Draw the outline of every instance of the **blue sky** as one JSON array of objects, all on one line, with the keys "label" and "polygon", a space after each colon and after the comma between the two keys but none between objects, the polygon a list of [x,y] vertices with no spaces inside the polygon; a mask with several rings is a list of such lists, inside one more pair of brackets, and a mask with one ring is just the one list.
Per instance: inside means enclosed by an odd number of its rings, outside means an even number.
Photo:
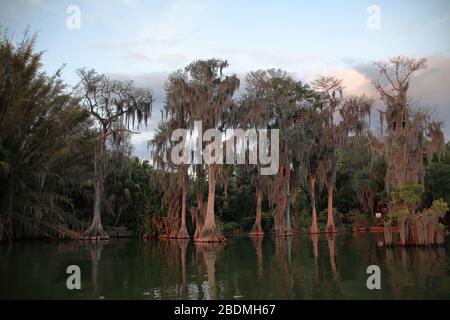
[{"label": "blue sky", "polygon": [[[50,74],[66,62],[63,77],[71,84],[77,83],[76,70],[82,67],[93,68],[117,78],[134,79],[138,84],[152,87],[157,99],[156,108],[161,106],[163,98],[162,85],[167,74],[199,58],[219,57],[229,60],[230,71],[242,76],[250,70],[277,67],[285,69],[300,79],[308,81],[319,75],[328,74],[343,78],[348,94],[364,93],[373,94],[370,83],[372,61],[400,54],[428,58],[430,68],[418,81],[415,89],[420,102],[436,109],[441,116],[450,121],[448,78],[450,51],[450,1],[446,0],[328,1],[198,0],[70,0],[0,0],[0,24],[18,39],[28,24],[38,35],[38,49],[45,50],[44,67]],[[66,22],[70,15],[66,11],[70,4],[80,7],[81,29],[72,30],[67,29]],[[372,30],[367,27],[367,8],[373,4],[380,8],[380,29]],[[143,156],[145,152],[143,145],[149,136],[145,134],[134,138],[138,154]],[[153,124],[157,121],[157,111]]]}]

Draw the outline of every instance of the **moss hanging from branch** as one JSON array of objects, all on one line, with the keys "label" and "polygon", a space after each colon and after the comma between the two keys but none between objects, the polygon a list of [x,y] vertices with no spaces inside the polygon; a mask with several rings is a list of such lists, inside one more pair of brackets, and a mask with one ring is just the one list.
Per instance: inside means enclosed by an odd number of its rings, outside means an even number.
[{"label": "moss hanging from branch", "polygon": [[426,60],[400,56],[391,58],[388,62],[375,63],[382,79],[371,82],[379,94],[386,107],[386,111],[380,111],[381,137],[369,136],[371,146],[375,154],[384,156],[387,164],[385,183],[389,198],[389,216],[385,225],[386,243],[392,243],[391,231],[392,219],[398,223],[400,235],[399,245],[423,245],[435,243],[435,228],[438,222],[440,214],[424,214],[437,211],[428,210],[420,214],[415,213],[420,203],[420,197],[424,184],[425,166],[424,159],[430,160],[435,153],[439,159],[444,149],[444,139],[440,122],[432,121],[426,111],[414,110],[409,103],[407,93],[413,75],[426,67]]}]

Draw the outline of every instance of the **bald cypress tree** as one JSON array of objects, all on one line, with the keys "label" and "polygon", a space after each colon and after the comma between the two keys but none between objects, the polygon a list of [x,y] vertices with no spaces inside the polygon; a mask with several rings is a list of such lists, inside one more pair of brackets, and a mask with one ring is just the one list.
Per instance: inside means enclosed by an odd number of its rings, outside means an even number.
[{"label": "bald cypress tree", "polygon": [[78,90],[81,105],[90,115],[95,122],[99,133],[95,153],[94,166],[95,170],[94,177],[94,200],[93,217],[89,228],[84,232],[83,237],[89,239],[104,239],[108,237],[104,231],[101,220],[101,216],[103,197],[103,186],[105,175],[105,169],[107,154],[106,148],[108,139],[120,139],[121,134],[125,132],[131,133],[134,126],[138,127],[142,124],[146,125],[151,116],[151,111],[153,100],[150,90],[136,87],[132,82],[124,82],[110,79],[104,75],[98,73],[94,70],[87,70],[83,69],[78,72],[80,79]]}]

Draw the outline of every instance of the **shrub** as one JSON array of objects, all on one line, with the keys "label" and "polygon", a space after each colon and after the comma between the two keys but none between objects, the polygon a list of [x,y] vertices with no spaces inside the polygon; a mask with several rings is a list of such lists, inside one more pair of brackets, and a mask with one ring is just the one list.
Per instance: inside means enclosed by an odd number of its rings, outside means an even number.
[{"label": "shrub", "polygon": [[420,204],[422,197],[422,189],[421,185],[417,183],[413,183],[408,185],[407,186],[392,192],[391,195],[393,202],[397,204],[403,204],[410,208],[416,207]]},{"label": "shrub", "polygon": [[367,214],[362,213],[358,210],[352,210],[349,214],[352,225],[354,227],[360,228],[361,227],[368,227],[371,223],[371,219],[369,215]]},{"label": "shrub", "polygon": [[303,209],[297,217],[297,222],[300,228],[303,229],[307,229],[311,227],[312,219],[311,214],[308,210],[304,209]]},{"label": "shrub", "polygon": [[435,212],[439,213],[440,214],[444,214],[448,212],[449,208],[447,202],[441,199],[437,200],[435,200],[433,201],[431,209]]},{"label": "shrub", "polygon": [[448,231],[445,225],[441,223],[439,223],[436,225],[436,229],[442,231],[444,235],[448,235]]},{"label": "shrub", "polygon": [[391,214],[392,218],[399,219],[406,219],[410,217],[411,215],[408,209],[404,208],[403,209],[393,210],[392,209]]},{"label": "shrub", "polygon": [[255,217],[243,217],[245,218],[241,218],[238,222],[239,226],[241,230],[247,232],[251,230],[255,222]]},{"label": "shrub", "polygon": [[270,232],[272,228],[274,220],[272,214],[270,213],[263,213],[262,215],[262,219],[261,224],[262,222],[262,228],[264,232]]},{"label": "shrub", "polygon": [[225,233],[238,233],[242,230],[241,229],[240,225],[236,222],[229,222],[223,225],[222,232]]}]

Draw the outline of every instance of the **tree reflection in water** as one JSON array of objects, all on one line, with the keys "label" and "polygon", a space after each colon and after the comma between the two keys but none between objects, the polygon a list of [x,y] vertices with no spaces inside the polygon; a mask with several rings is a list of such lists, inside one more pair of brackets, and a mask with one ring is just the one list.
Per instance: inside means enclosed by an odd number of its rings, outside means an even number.
[{"label": "tree reflection in water", "polygon": [[258,281],[260,281],[264,275],[264,267],[263,258],[262,247],[263,237],[251,237],[255,250],[256,254],[257,266],[257,273]]},{"label": "tree reflection in water", "polygon": [[[103,251],[105,244],[106,246],[108,242],[107,240],[104,240],[100,241],[89,241],[86,245],[87,247],[90,252],[90,256],[92,264],[92,279],[93,293],[94,297],[97,297],[99,288],[98,288],[99,266],[100,260],[101,262],[102,252]],[[101,295],[99,298],[102,297]]]},{"label": "tree reflection in water", "polygon": [[213,300],[217,299],[216,292],[216,284],[215,265],[218,253],[223,250],[226,244],[222,243],[195,243],[195,247],[198,255],[203,256],[203,262],[206,267],[207,277],[207,282],[205,287],[205,283],[202,284],[203,294],[205,298],[209,300]]},{"label": "tree reflection in water", "polygon": [[335,233],[330,233],[326,234],[328,245],[329,254],[330,268],[332,275],[333,279],[336,280],[337,278],[337,271],[335,257],[335,237],[336,237]]},{"label": "tree reflection in water", "polygon": [[[450,268],[448,247],[394,248],[376,246],[383,234],[322,234],[317,235],[304,235],[286,238],[269,236],[262,238],[230,237],[226,247],[178,240],[166,241],[111,240],[107,242],[18,243],[0,250],[0,298],[87,299],[176,299],[401,299],[450,299]],[[82,290],[66,290],[66,268],[70,265],[79,265],[82,272]],[[378,265],[381,269],[382,290],[368,290],[366,284],[367,277],[366,268],[371,265]]]}]

